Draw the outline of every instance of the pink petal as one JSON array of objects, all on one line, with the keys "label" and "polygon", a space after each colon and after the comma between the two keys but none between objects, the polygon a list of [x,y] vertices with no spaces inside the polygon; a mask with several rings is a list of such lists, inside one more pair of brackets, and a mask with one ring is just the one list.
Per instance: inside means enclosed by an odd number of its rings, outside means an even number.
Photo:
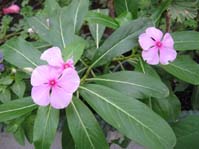
[{"label": "pink petal", "polygon": [[150,27],[146,29],[146,33],[150,38],[151,36],[154,40],[158,41],[162,41],[161,40],[163,36],[163,33],[158,29],[157,29],[154,27]]},{"label": "pink petal", "polygon": [[74,66],[74,62],[72,58],[70,59],[68,59],[63,65],[63,70],[69,68],[75,69]]},{"label": "pink petal", "polygon": [[145,61],[149,64],[153,65],[157,65],[159,62],[158,48],[154,47],[152,48],[151,48],[147,51],[142,51],[142,56]]},{"label": "pink petal", "polygon": [[72,93],[67,93],[64,89],[59,87],[56,87],[52,89],[52,92],[50,98],[50,103],[53,108],[58,109],[62,109],[68,106],[72,99]]},{"label": "pink petal", "polygon": [[80,79],[76,70],[69,68],[67,69],[65,69],[63,73],[63,74],[59,80],[58,85],[62,88],[68,93],[72,93],[76,91],[79,86],[80,82]]},{"label": "pink petal", "polygon": [[36,67],[33,71],[31,77],[31,84],[34,86],[38,86],[48,82],[48,78],[47,76],[49,73],[49,66],[45,65],[43,65]]},{"label": "pink petal", "polygon": [[174,43],[174,41],[172,37],[169,33],[166,33],[163,38],[162,42],[164,47],[171,48],[173,49]]},{"label": "pink petal", "polygon": [[57,47],[53,47],[51,48],[50,48],[43,52],[43,53],[40,58],[41,59],[47,61],[49,65],[51,65],[57,67],[61,67],[64,62],[62,58],[61,50]]},{"label": "pink petal", "polygon": [[151,38],[150,35],[149,37],[146,33],[141,34],[139,37],[139,41],[138,39],[140,46],[141,46],[143,50],[147,50],[156,44],[155,43]]},{"label": "pink petal", "polygon": [[170,64],[168,63],[171,62],[175,60],[177,55],[177,53],[174,49],[166,48],[161,48],[160,51],[160,63],[164,65]]},{"label": "pink petal", "polygon": [[34,102],[39,105],[42,106],[46,106],[48,105],[50,101],[49,99],[50,87],[47,85],[41,85],[39,86],[33,87],[31,92],[31,96]]}]

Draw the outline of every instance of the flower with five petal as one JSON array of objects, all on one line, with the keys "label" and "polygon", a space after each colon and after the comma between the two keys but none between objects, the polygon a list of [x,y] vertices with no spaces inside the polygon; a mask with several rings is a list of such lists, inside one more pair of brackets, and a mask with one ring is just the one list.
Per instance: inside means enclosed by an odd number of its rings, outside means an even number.
[{"label": "flower with five petal", "polygon": [[174,48],[174,42],[172,36],[168,33],[166,33],[163,37],[163,33],[160,30],[155,28],[156,27],[150,27],[146,29],[145,33],[142,33],[139,37],[139,43],[142,49],[143,49],[142,54],[143,59],[149,64],[154,65],[161,64],[166,65],[175,60],[177,55],[177,53]]},{"label": "flower with five petal", "polygon": [[[61,55],[61,51],[59,50],[55,47],[53,47],[44,52],[41,57],[43,56],[45,60],[50,64],[48,65],[42,65],[35,68],[32,73],[31,78],[31,82],[32,88],[31,95],[35,103],[41,106],[46,106],[50,104],[53,108],[58,109],[62,109],[68,106],[72,99],[72,96],[79,86],[80,82],[80,79],[77,72],[72,64],[68,67],[67,68],[63,67],[65,63],[62,60]],[[62,71],[59,71],[61,67]],[[46,56],[49,55],[49,57]]]}]

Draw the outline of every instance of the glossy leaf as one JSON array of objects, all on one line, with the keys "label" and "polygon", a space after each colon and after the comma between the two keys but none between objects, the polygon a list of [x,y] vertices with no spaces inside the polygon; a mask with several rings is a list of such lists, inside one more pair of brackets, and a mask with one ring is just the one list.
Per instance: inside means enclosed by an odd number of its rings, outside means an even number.
[{"label": "glossy leaf", "polygon": [[142,145],[149,149],[168,149],[174,147],[176,141],[175,136],[172,130],[169,126],[161,117],[156,114],[144,104],[137,100],[132,97],[127,96],[119,92],[107,87],[100,85],[89,84],[80,87],[80,93],[83,97],[94,110],[106,121],[125,135],[129,138]]},{"label": "glossy leaf", "polygon": [[40,58],[41,52],[36,49],[29,43],[23,39],[21,38],[13,38],[15,39],[8,40],[4,45],[0,47],[3,52],[4,56],[4,59],[13,65],[14,65],[18,67],[23,69],[29,67],[27,68],[32,68],[36,67],[36,66],[44,63],[44,62],[40,60]]},{"label": "glossy leaf", "polygon": [[172,126],[177,138],[177,143],[175,147],[175,149],[187,149],[189,148],[194,149],[198,149],[199,145],[199,140],[198,142],[199,134],[199,116],[197,115],[191,115],[187,117],[179,120]]},{"label": "glossy leaf", "polygon": [[11,101],[11,93],[9,89],[2,89],[4,90],[0,91],[0,100],[2,103],[6,103],[10,101]]},{"label": "glossy leaf", "polygon": [[184,81],[195,85],[199,84],[199,65],[188,56],[178,56],[178,58],[173,62],[168,65],[162,65],[161,67],[171,74],[180,79]]},{"label": "glossy leaf", "polygon": [[4,104],[1,104],[0,107],[0,122],[2,122],[14,119],[19,117],[27,113],[28,113],[37,108],[37,106],[33,103],[31,98],[29,97],[21,99],[11,101]]},{"label": "glossy leaf", "polygon": [[58,128],[59,116],[59,110],[53,109],[52,107],[48,106],[46,107],[40,107],[38,110],[34,125],[33,134],[33,140],[35,147],[35,149],[50,149],[51,144],[52,144],[56,134],[57,126]]},{"label": "glossy leaf", "polygon": [[118,16],[125,12],[131,12],[131,13],[134,19],[135,18],[137,17],[138,5],[138,1],[136,0],[115,0],[114,3],[116,13]]},{"label": "glossy leaf", "polygon": [[97,66],[105,64],[110,61],[115,57],[120,55],[128,51],[136,46],[137,46],[137,39],[139,34],[144,31],[147,27],[152,25],[150,20],[144,18],[140,18],[142,19],[139,19],[131,21],[117,29],[103,44],[98,50],[97,48],[97,52],[94,57],[92,66]]},{"label": "glossy leaf", "polygon": [[176,32],[172,33],[172,36],[174,39],[175,46],[174,44],[176,50],[182,51],[187,50],[199,50],[199,33],[195,31],[183,31],[179,32]]},{"label": "glossy leaf", "polygon": [[97,84],[101,84],[105,86],[107,86],[120,92],[129,96],[135,97],[138,98],[157,97],[165,97],[169,95],[169,91],[168,89],[160,80],[150,76],[150,75],[145,74],[133,71],[120,71],[122,72],[118,72],[107,74],[93,78],[87,79],[87,80],[96,82]]},{"label": "glossy leaf", "polygon": [[93,24],[91,23],[95,24],[98,23],[96,24],[100,24],[113,29],[117,29],[119,26],[119,25],[116,20],[112,18],[109,16],[99,13],[90,11],[85,18],[85,20],[89,22],[89,24]]},{"label": "glossy leaf", "polygon": [[70,105],[67,109],[66,111],[69,128],[73,137],[77,148],[86,149],[91,148],[102,149],[108,149],[108,144],[107,144],[104,136],[102,131],[99,126],[94,116],[90,110],[78,99],[77,98],[73,98],[73,100]]},{"label": "glossy leaf", "polygon": [[[102,37],[105,30],[105,26],[97,23],[89,23],[88,26],[89,24],[89,29],[91,33],[91,34],[94,39],[96,43],[96,47],[98,48],[100,43],[100,41]],[[102,13],[100,14],[108,15],[108,10],[106,9],[96,9],[98,10],[93,10],[93,12]]]}]

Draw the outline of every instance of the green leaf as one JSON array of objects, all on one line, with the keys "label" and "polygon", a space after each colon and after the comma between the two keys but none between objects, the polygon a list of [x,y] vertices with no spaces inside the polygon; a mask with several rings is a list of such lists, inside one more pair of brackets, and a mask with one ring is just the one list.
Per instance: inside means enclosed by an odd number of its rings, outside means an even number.
[{"label": "green leaf", "polygon": [[25,82],[21,80],[22,81],[15,81],[15,82],[11,87],[12,91],[20,98],[22,98],[25,92],[25,87],[26,89]]},{"label": "green leaf", "polygon": [[71,43],[66,46],[66,47],[62,52],[62,54],[64,58],[64,60],[66,60],[70,58],[73,58],[74,62],[74,63],[78,62],[78,61],[81,57],[84,51],[86,45],[86,41],[81,38],[78,38],[78,39]]},{"label": "green leaf", "polygon": [[23,69],[29,67],[27,68],[32,68],[36,67],[36,66],[44,63],[44,62],[40,60],[40,58],[41,52],[36,49],[29,43],[23,39],[21,38],[15,38],[10,40],[9,40],[2,46],[1,47],[1,51],[2,49],[5,60],[14,65],[18,67]]},{"label": "green leaf", "polygon": [[149,97],[165,97],[169,95],[169,91],[168,89],[160,80],[150,76],[151,75],[144,74],[139,72],[131,71],[120,71],[122,72],[118,72],[107,74],[93,78],[87,79],[87,80],[96,82],[97,84],[101,84],[105,86],[107,86],[120,92],[129,96],[131,96],[137,98],[141,98],[141,99]]},{"label": "green leaf", "polygon": [[11,94],[9,89],[5,89],[1,91],[0,92],[0,100],[2,103],[6,103],[10,101],[11,99]]},{"label": "green leaf", "polygon": [[92,67],[95,66],[103,65],[112,60],[113,57],[119,56],[124,53],[137,46],[137,38],[139,34],[149,26],[151,26],[151,21],[145,18],[140,18],[142,19],[133,20],[117,29],[103,44],[97,51],[94,57]]},{"label": "green leaf", "polygon": [[0,80],[0,85],[8,85],[12,84],[13,80],[11,77],[12,76],[4,76],[6,77],[2,77]]},{"label": "green leaf", "polygon": [[164,98],[155,98],[151,100],[152,102],[152,107],[155,112],[162,116],[165,120],[170,121],[176,121],[176,119],[179,115],[181,111],[181,105],[179,99],[174,95],[176,94],[170,94],[168,97]]},{"label": "green leaf", "polygon": [[194,110],[199,110],[199,97],[198,99],[199,95],[199,86],[195,86],[193,90],[192,97],[191,95],[191,100],[192,106]]},{"label": "green leaf", "polygon": [[36,115],[35,114],[31,114],[33,115],[28,116],[25,120],[22,125],[23,125],[23,127],[26,137],[30,144],[34,143],[33,142],[33,128]]},{"label": "green leaf", "polygon": [[199,65],[188,56],[178,56],[176,60],[168,65],[161,65],[162,68],[171,74],[180,79],[184,81],[195,85],[199,84]]},{"label": "green leaf", "polygon": [[72,21],[73,25],[73,28],[74,32],[78,32],[80,29],[82,25],[84,18],[88,12],[89,2],[89,0],[73,0],[68,7],[69,11],[69,14],[66,16]]},{"label": "green leaf", "polygon": [[114,3],[115,10],[117,15],[118,16],[125,12],[131,12],[131,13],[134,19],[135,18],[137,17],[138,5],[138,1],[136,0],[115,0]]},{"label": "green leaf", "polygon": [[178,120],[173,126],[172,126],[177,138],[177,143],[175,147],[175,149],[187,149],[189,148],[194,149],[198,149],[199,145],[199,140],[198,142],[199,134],[199,116],[197,115],[190,115],[183,119]]},{"label": "green leaf", "polygon": [[[89,23],[88,26],[89,24],[89,29],[91,33],[91,34],[94,39],[96,43],[96,47],[98,48],[100,43],[100,41],[102,37],[105,30],[105,26],[97,23],[93,24],[95,23]],[[93,12],[102,13],[100,14],[108,15],[108,9],[96,9],[98,10],[93,10]]]},{"label": "green leaf", "polygon": [[101,149],[108,149],[108,144],[107,144],[104,136],[102,131],[97,122],[94,116],[90,110],[78,99],[74,97],[73,100],[70,105],[67,109],[66,111],[69,128],[73,137],[77,148],[86,149],[92,148]]},{"label": "green leaf", "polygon": [[89,24],[100,24],[113,29],[117,29],[119,26],[119,25],[115,19],[111,18],[111,17],[104,14],[99,13],[90,11],[85,18],[85,20],[89,22]]},{"label": "green leaf", "polygon": [[20,144],[24,146],[25,144],[25,136],[23,128],[20,126],[16,131],[15,133],[14,131],[14,136],[16,141]]},{"label": "green leaf", "polygon": [[59,116],[59,110],[53,109],[52,107],[48,106],[46,107],[39,107],[35,121],[34,125],[33,134],[33,140],[35,147],[35,149],[50,149],[51,144],[52,144],[56,134],[57,126],[58,128]]},{"label": "green leaf", "polygon": [[176,32],[172,33],[172,36],[174,39],[175,46],[174,44],[175,49],[180,51],[189,50],[199,50],[199,33],[195,31],[183,31],[179,32]]},{"label": "green leaf", "polygon": [[164,11],[168,8],[172,1],[173,0],[167,0],[163,1],[161,4],[158,5],[160,5],[152,15],[151,17],[155,25],[157,22],[161,17]]},{"label": "green leaf", "polygon": [[69,129],[68,126],[67,120],[65,120],[62,132],[62,149],[75,149],[75,145],[71,134]]},{"label": "green leaf", "polygon": [[124,95],[119,92],[107,87],[99,85],[92,84],[88,84],[80,87],[80,93],[83,97],[94,110],[106,121],[125,135],[129,138],[142,145],[149,149],[170,149],[174,147],[176,141],[175,136],[172,130],[169,126],[161,117],[156,114],[143,103],[131,97]]},{"label": "green leaf", "polygon": [[28,113],[37,108],[37,107],[32,101],[31,97],[28,97],[21,99],[8,102],[4,104],[1,104],[0,107],[0,122],[2,122],[14,119],[19,117],[27,113]]}]

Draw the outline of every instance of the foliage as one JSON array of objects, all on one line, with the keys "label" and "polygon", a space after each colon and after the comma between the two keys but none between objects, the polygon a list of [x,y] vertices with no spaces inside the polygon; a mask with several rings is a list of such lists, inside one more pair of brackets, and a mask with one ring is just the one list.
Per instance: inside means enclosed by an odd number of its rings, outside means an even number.
[{"label": "foliage", "polygon": [[[199,148],[198,138],[199,122],[197,111],[199,107],[198,89],[199,81],[199,68],[198,61],[199,56],[198,7],[198,0],[192,0],[188,2],[184,0],[143,0],[139,1],[131,0],[115,0],[114,4],[107,0],[48,0],[35,2],[31,0],[15,1],[21,8],[20,14],[0,15],[0,50],[3,54],[4,71],[0,72],[0,121],[4,126],[4,130],[13,133],[17,141],[23,145],[25,138],[38,149],[50,149],[57,130],[62,130],[62,148],[71,148],[88,149],[93,148],[106,149],[113,143],[117,143],[116,139],[106,142],[107,133],[113,129],[124,135],[125,142],[133,141],[149,149],[179,149],[191,147],[195,149]],[[42,107],[35,105],[30,97],[31,93],[30,76],[33,68],[46,63],[39,58],[42,52],[51,46],[57,46],[61,49],[64,60],[73,57],[76,69],[81,79],[81,85],[73,96],[73,100],[67,108],[62,110],[54,109],[50,106]],[[170,32],[175,42],[174,46],[178,53],[177,60],[167,65],[150,66],[142,60],[140,47],[138,43],[138,36],[151,26],[155,26],[166,32]],[[3,2],[0,9],[12,4]],[[186,114],[182,116],[182,110],[187,110]],[[194,114],[188,111],[197,110]]]}]

